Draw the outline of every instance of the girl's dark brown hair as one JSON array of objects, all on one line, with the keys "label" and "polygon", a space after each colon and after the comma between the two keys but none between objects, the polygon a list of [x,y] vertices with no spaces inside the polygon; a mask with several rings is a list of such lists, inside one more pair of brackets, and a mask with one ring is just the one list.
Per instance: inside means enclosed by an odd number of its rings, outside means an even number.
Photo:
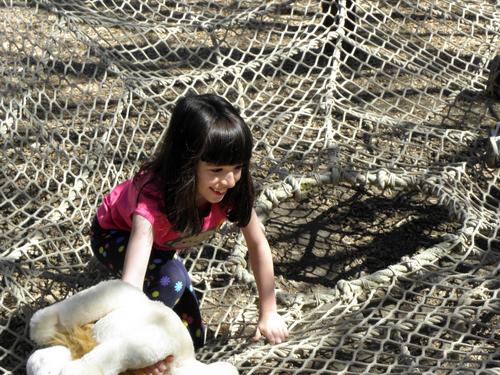
[{"label": "girl's dark brown hair", "polygon": [[198,234],[202,228],[202,221],[196,204],[197,186],[196,178],[198,162],[202,161],[219,165],[243,165],[242,174],[237,184],[227,192],[221,203],[222,207],[227,210],[229,219],[241,227],[246,226],[249,222],[255,197],[254,187],[249,169],[253,146],[253,142],[251,132],[237,110],[227,100],[212,94],[183,97],[177,102],[172,114],[166,134],[158,151],[151,160],[142,166],[137,176],[151,173],[152,181],[159,187],[163,197],[163,209],[174,229],[186,235]]}]

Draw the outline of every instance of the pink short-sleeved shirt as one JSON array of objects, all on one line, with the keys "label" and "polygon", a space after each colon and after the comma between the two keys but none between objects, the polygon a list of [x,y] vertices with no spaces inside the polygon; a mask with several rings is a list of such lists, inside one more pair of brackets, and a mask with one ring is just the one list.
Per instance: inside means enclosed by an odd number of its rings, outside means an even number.
[{"label": "pink short-sleeved shirt", "polygon": [[200,234],[187,237],[181,237],[180,233],[174,230],[168,219],[161,209],[161,196],[159,192],[152,183],[147,183],[140,191],[140,187],[131,179],[118,185],[108,194],[104,196],[103,201],[97,212],[97,218],[100,226],[105,229],[114,229],[130,231],[132,226],[132,220],[134,214],[140,215],[150,222],[153,228],[154,240],[154,247],[158,249],[167,250],[182,249],[198,245],[203,241],[208,239],[219,226],[226,220],[227,214],[218,204],[212,204],[210,212],[203,219],[202,230]]}]

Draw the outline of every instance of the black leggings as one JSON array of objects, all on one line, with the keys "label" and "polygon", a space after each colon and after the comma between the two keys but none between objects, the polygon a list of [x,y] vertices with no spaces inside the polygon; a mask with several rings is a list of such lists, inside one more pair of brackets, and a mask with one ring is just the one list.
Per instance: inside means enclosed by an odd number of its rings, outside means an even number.
[{"label": "black leggings", "polygon": [[[174,258],[175,251],[158,250],[153,248],[148,263],[144,285],[144,293],[153,300],[159,300],[176,312],[186,326],[192,338],[195,348],[204,346],[205,335],[198,303],[188,272],[182,262]],[[123,268],[124,260],[130,232],[119,230],[110,230],[101,228],[98,222],[95,218],[91,228],[91,247],[97,259],[107,268],[114,273],[120,274]]]}]

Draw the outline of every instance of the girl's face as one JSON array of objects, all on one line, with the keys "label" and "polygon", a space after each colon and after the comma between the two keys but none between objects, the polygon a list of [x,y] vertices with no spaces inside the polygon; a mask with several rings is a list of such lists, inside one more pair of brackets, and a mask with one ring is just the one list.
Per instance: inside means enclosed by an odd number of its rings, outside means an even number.
[{"label": "girl's face", "polygon": [[207,203],[217,203],[221,202],[228,190],[234,187],[239,180],[240,180],[243,166],[241,165],[220,165],[199,161],[197,168],[197,195],[196,200],[198,207],[199,207]]}]

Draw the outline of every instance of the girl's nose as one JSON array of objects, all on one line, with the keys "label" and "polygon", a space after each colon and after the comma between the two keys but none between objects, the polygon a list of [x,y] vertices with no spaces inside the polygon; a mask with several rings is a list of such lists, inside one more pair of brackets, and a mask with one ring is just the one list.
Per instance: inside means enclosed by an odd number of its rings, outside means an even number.
[{"label": "girl's nose", "polygon": [[225,178],[222,181],[225,187],[226,186],[227,188],[231,188],[235,186],[235,181],[234,174],[235,173],[231,172],[227,174],[226,174]]}]

